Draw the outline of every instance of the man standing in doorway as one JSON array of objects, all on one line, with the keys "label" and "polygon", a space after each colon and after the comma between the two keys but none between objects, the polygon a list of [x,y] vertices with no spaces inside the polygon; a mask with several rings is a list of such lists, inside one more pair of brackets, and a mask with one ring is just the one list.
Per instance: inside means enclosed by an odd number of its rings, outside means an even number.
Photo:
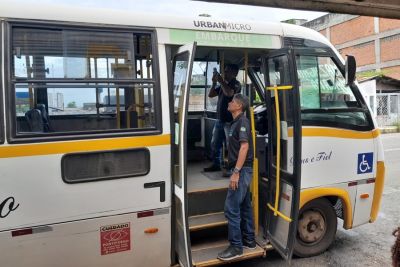
[{"label": "man standing in doorway", "polygon": [[[222,78],[220,74],[214,70],[214,74],[212,78],[213,83],[210,91],[208,97],[212,98],[218,96],[217,109],[217,120],[214,125],[211,143],[212,155],[213,162],[211,166],[204,168],[205,173],[206,172],[220,171],[222,163],[222,147],[224,139],[228,140],[229,123],[232,121],[232,116],[228,109],[228,104],[232,99],[234,94],[239,93],[241,89],[240,81],[235,80],[239,70],[238,65],[232,64],[226,64],[224,72],[224,78]],[[218,81],[219,86],[216,85]]]},{"label": "man standing in doorway", "polygon": [[231,245],[217,256],[219,259],[225,261],[231,260],[241,256],[243,253],[243,248],[255,249],[256,247],[251,199],[249,188],[251,181],[253,170],[253,146],[252,135],[249,121],[244,114],[245,110],[249,107],[249,101],[247,97],[237,93],[229,104],[228,109],[231,113],[233,117],[229,133],[228,152],[228,165],[232,170],[232,174],[230,178],[230,182],[224,208],[225,216],[228,221],[228,238]]}]

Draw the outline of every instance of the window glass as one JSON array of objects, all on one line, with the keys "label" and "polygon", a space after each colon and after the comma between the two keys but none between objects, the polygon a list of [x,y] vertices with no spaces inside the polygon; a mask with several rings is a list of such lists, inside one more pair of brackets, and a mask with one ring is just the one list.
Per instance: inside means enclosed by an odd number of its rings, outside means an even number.
[{"label": "window glass", "polygon": [[399,95],[390,95],[390,113],[393,114],[398,114],[399,105],[398,96]]},{"label": "window glass", "polygon": [[188,62],[186,54],[182,55],[180,55],[176,57],[174,73],[174,81],[173,85],[174,95],[174,109],[175,113],[177,113],[184,110],[183,104],[183,100],[182,95],[185,91],[187,73],[188,69]]},{"label": "window glass", "polygon": [[105,32],[94,32],[67,30],[52,30],[21,28],[14,28],[13,35],[14,76],[20,78],[121,78],[139,78],[141,72],[140,65],[137,73],[134,58],[135,54],[134,47],[139,47],[135,44],[141,39],[131,33]]},{"label": "window glass", "polygon": [[[359,108],[361,107],[350,87],[345,84],[345,79],[340,71],[332,59],[328,57],[304,56],[297,56],[296,61],[300,95],[300,100],[302,112],[302,119],[305,124],[309,123],[318,125],[333,124],[336,126],[344,125],[357,126],[368,126],[368,121],[366,115],[363,111],[358,112],[354,112],[354,108]],[[340,112],[337,112],[337,109],[344,109]]]},{"label": "window glass", "polygon": [[98,132],[123,129],[154,129],[156,125],[154,98],[155,90],[154,86],[153,73],[152,39],[150,33],[139,33],[117,32],[53,29],[41,29],[14,27],[12,32],[13,78],[16,130],[17,136],[28,135],[95,131]]},{"label": "window glass", "polygon": [[[18,134],[40,133],[59,133],[93,131],[103,131],[113,129],[147,129],[155,127],[154,106],[154,89],[152,84],[142,84],[118,86],[114,84],[48,84],[44,85],[32,84],[18,84],[16,90],[16,106],[15,108]],[[47,97],[47,104],[36,103],[34,108],[30,107],[29,99],[30,91],[33,92],[33,98],[36,99]]]},{"label": "window glass", "polygon": [[343,108],[359,106],[354,95],[349,86],[344,84],[346,83],[345,78],[330,57],[318,57],[318,66],[319,72],[320,86],[321,108]]},{"label": "window glass", "polygon": [[[68,154],[62,158],[61,164],[62,178],[67,183],[79,183],[99,180],[114,179],[138,176],[143,176],[149,173],[150,169],[150,151],[142,148],[140,149],[93,152],[88,153]],[[105,166],[100,169],[99,166]]]},{"label": "window glass", "polygon": [[175,137],[174,144],[174,166],[178,166],[174,169],[174,182],[180,187],[182,187],[182,177],[178,167],[180,166],[182,160],[180,152],[182,144],[181,140],[184,140],[183,136],[181,136],[181,127],[183,127],[183,122],[185,109],[184,105],[185,101],[184,97],[185,91],[187,74],[189,65],[189,53],[185,51],[185,53],[177,55],[174,60],[174,77],[173,81],[174,103],[174,129]]},{"label": "window glass", "polygon": [[206,81],[206,74],[207,62],[203,61],[194,61],[193,64],[192,74],[191,81],[191,86],[189,98],[189,111],[204,111],[204,106],[206,87],[207,86]]},{"label": "window glass", "polygon": [[319,85],[318,70],[318,66],[317,57],[309,56],[302,56],[297,58],[297,64],[299,84],[300,99],[301,109],[316,109],[320,108],[320,99],[319,92],[320,88]]},{"label": "window glass", "polygon": [[265,85],[265,78],[264,73],[260,70],[256,71],[255,73],[258,78],[260,83],[263,87],[264,89]]},{"label": "window glass", "polygon": [[204,111],[204,106],[205,90],[205,86],[202,87],[204,88],[191,87],[190,91],[189,100],[189,111]]},{"label": "window glass", "polygon": [[297,56],[297,65],[301,103],[302,109],[337,108],[360,107],[350,87],[345,85],[345,79],[331,58],[327,57],[303,56]]},{"label": "window glass", "polygon": [[367,120],[366,116],[364,112],[331,112],[327,113],[302,113],[302,120],[307,123],[308,122],[320,122],[333,124],[340,127],[340,124],[343,124],[359,126],[368,126]]},{"label": "window glass", "polygon": [[191,85],[205,86],[206,84],[206,74],[207,62],[203,61],[194,61],[193,64],[192,74],[191,81]]},{"label": "window glass", "polygon": [[[265,92],[266,88],[265,83],[265,78],[264,74],[261,70],[261,68],[255,69],[254,68],[252,69],[255,80],[253,85],[252,83],[252,89],[254,93],[253,105],[254,104],[255,105],[264,103],[263,99],[265,98]],[[257,91],[256,88],[256,87],[260,87],[261,92]]]},{"label": "window glass", "polygon": [[272,58],[268,60],[269,80],[270,86],[278,86],[291,85],[289,69],[288,64],[289,66],[288,59],[286,56],[282,56],[278,57]]},{"label": "window glass", "polygon": [[206,102],[206,110],[209,111],[214,111],[216,112],[217,107],[218,97],[214,97],[212,98],[208,97],[208,95],[212,85],[212,79],[214,68],[219,72],[221,73],[220,68],[220,64],[219,66],[218,62],[210,61],[209,63],[208,61],[207,72],[207,83]]}]

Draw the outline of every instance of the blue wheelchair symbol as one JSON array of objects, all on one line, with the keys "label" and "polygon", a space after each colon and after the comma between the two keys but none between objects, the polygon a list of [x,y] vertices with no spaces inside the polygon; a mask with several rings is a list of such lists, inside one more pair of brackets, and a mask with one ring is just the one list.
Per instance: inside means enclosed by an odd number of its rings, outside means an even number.
[{"label": "blue wheelchair symbol", "polygon": [[362,153],[358,154],[358,165],[357,174],[371,173],[373,170],[373,153],[371,152],[369,153]]}]

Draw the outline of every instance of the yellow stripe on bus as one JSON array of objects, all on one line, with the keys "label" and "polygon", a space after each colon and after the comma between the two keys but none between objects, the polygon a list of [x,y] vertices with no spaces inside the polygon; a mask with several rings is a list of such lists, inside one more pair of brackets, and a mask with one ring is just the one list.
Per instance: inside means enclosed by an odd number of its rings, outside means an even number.
[{"label": "yellow stripe on bus", "polygon": [[385,173],[385,165],[383,161],[378,161],[377,164],[377,169],[375,183],[374,194],[371,211],[370,220],[371,223],[375,221],[377,218],[381,202],[381,200],[383,192]]},{"label": "yellow stripe on bus", "polygon": [[[365,132],[360,131],[350,130],[331,128],[313,128],[303,127],[302,130],[302,136],[305,137],[333,137],[337,138],[360,139],[372,139],[377,137],[381,134],[379,129],[375,129],[371,131],[363,131]],[[291,127],[292,128],[288,128],[288,135],[289,137],[293,137],[293,128]]]},{"label": "yellow stripe on bus", "polygon": [[21,144],[16,145],[0,146],[0,158],[6,158],[45,155],[60,154],[97,151],[125,149],[166,145],[170,145],[170,134],[165,135],[130,137],[126,137],[103,139],[90,140],[70,141],[57,142],[34,144]]}]

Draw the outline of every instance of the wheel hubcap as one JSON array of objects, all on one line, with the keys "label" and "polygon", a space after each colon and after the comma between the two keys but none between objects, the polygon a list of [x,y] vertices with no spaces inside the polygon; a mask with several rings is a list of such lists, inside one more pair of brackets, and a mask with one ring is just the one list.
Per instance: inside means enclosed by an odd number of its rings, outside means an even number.
[{"label": "wheel hubcap", "polygon": [[303,242],[310,243],[318,242],[325,234],[326,230],[326,223],[324,218],[320,212],[311,210],[309,211],[305,211],[303,214],[301,219],[299,220],[298,231],[300,237]]}]

